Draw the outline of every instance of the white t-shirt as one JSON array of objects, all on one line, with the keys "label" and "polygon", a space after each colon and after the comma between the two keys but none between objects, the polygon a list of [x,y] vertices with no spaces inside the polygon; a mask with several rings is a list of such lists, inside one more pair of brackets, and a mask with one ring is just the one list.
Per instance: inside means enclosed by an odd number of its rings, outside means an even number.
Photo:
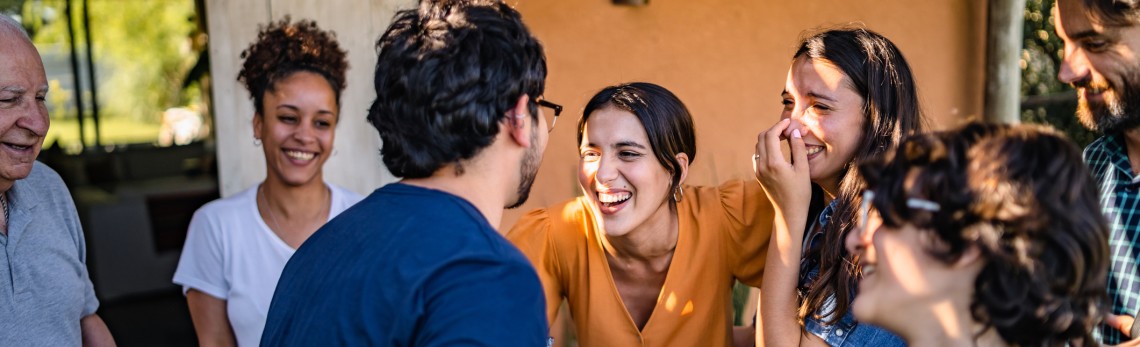
[{"label": "white t-shirt", "polygon": [[[281,272],[295,250],[277,236],[260,216],[256,203],[258,185],[232,196],[208,203],[196,211],[190,224],[185,245],[172,282],[183,286],[183,293],[192,288],[217,298],[227,300],[227,315],[236,337],[238,346],[257,346],[260,342],[271,300]],[[331,219],[363,198],[357,194],[326,182],[331,192],[331,205],[328,218]]]}]

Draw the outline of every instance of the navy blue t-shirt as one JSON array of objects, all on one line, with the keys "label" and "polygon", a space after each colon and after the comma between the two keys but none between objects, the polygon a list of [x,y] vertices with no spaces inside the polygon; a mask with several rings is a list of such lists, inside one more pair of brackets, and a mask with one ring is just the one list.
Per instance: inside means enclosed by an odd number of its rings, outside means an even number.
[{"label": "navy blue t-shirt", "polygon": [[299,248],[284,268],[271,304],[262,340],[262,346],[314,346],[337,345],[415,346],[546,346],[548,335],[544,295],[538,276],[526,257],[496,231],[476,208],[464,199],[441,191],[395,183],[381,188],[322,227]]}]

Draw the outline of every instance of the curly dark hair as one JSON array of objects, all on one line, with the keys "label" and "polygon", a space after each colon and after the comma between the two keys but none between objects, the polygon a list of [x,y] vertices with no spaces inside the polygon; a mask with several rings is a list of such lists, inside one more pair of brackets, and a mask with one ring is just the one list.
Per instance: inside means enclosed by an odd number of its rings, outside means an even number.
[{"label": "curly dark hair", "polygon": [[[794,56],[829,62],[844,73],[857,93],[863,98],[863,129],[851,129],[864,134],[854,157],[843,169],[836,198],[836,206],[829,222],[823,228],[823,242],[816,248],[810,249],[802,256],[812,261],[819,261],[819,275],[806,291],[799,313],[801,320],[811,315],[828,325],[848,313],[856,284],[857,270],[848,259],[843,240],[854,225],[856,212],[866,183],[854,168],[858,163],[878,157],[892,149],[906,136],[922,131],[924,119],[918,98],[916,83],[908,63],[898,48],[884,36],[865,28],[854,27],[831,29],[816,33],[802,40]],[[813,189],[812,217],[823,209],[822,189],[816,185]],[[832,297],[835,301],[834,309],[824,313],[822,309]]]},{"label": "curly dark hair", "polygon": [[279,21],[271,23],[260,30],[257,40],[241,53],[241,57],[244,61],[237,80],[243,83],[253,99],[257,113],[263,114],[263,98],[266,92],[273,91],[276,83],[300,71],[306,71],[318,74],[325,78],[333,89],[338,108],[340,104],[340,96],[346,85],[345,73],[348,67],[345,50],[340,47],[333,32],[321,30],[313,20],[302,20],[292,24],[290,16],[286,16]]},{"label": "curly dark hair", "polygon": [[[695,159],[697,151],[694,126],[691,114],[685,105],[675,94],[656,84],[644,82],[634,82],[607,87],[596,93],[587,104],[577,126],[577,143],[581,145],[587,120],[594,111],[610,105],[634,114],[644,127],[656,158],[659,162],[673,176],[670,191],[674,191],[680,184],[681,173],[680,164],[675,157],[679,152],[688,154],[690,166]],[[677,203],[670,198],[670,204]]]},{"label": "curly dark hair", "polygon": [[368,120],[378,131],[383,144],[381,149],[382,161],[394,176],[408,178],[427,178],[446,164],[455,164],[456,174],[463,174],[461,161],[472,158],[493,141],[507,112],[522,95],[530,96],[529,110],[533,119],[537,120],[538,110],[534,99],[542,95],[545,87],[546,61],[542,45],[528,30],[517,11],[498,0],[424,0],[418,9],[399,11],[390,26],[377,42],[378,55],[374,83],[377,96],[369,111]]},{"label": "curly dark hair", "polygon": [[[1101,213],[1096,186],[1082,159],[1080,150],[1062,133],[1044,126],[971,123],[958,130],[915,136],[902,143],[897,152],[883,161],[862,164],[860,170],[875,194],[872,204],[882,217],[884,225],[895,229],[907,224],[934,235],[935,244],[924,250],[937,259],[949,263],[958,259],[968,247],[977,247],[986,261],[976,280],[971,310],[975,320],[995,329],[1006,342],[1023,346],[1061,346],[1077,340],[1093,344],[1091,333],[1103,316],[1109,260],[1108,225]],[[940,209],[934,212],[906,207],[907,198],[927,199],[939,203]]]}]

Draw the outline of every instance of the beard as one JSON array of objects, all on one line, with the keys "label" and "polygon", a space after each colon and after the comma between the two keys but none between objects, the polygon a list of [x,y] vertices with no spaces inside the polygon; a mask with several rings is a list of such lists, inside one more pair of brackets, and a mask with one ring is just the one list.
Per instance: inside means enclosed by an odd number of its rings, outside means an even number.
[{"label": "beard", "polygon": [[509,209],[514,209],[524,204],[528,198],[531,189],[538,172],[542,154],[538,142],[537,126],[533,126],[534,130],[530,138],[530,145],[521,161],[520,174],[520,182],[517,191],[516,201],[505,208]]},{"label": "beard", "polygon": [[1140,66],[1128,68],[1125,72],[1121,85],[1115,86],[1111,85],[1106,81],[1087,81],[1074,83],[1074,87],[1081,89],[1092,89],[1102,91],[1102,101],[1088,101],[1081,92],[1079,96],[1077,114],[1078,120],[1088,129],[1105,134],[1113,134],[1140,127]]}]

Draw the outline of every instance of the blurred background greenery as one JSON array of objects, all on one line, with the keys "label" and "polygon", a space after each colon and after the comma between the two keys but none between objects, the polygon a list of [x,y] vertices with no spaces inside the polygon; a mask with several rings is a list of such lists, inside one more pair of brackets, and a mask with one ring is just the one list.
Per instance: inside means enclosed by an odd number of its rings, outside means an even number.
[{"label": "blurred background greenery", "polygon": [[[82,148],[96,145],[97,137],[103,146],[132,143],[156,143],[163,128],[164,112],[175,107],[195,111],[208,126],[208,92],[202,85],[207,82],[206,36],[193,0],[0,0],[0,11],[13,16],[23,23],[43,57],[51,89],[49,93],[49,111],[52,121],[45,147],[58,146],[70,153],[78,153]],[[83,118],[83,132],[86,143],[80,144],[80,114]],[[98,137],[94,125],[96,115],[100,124]],[[73,53],[79,62],[73,67],[71,61]],[[87,67],[94,66],[93,74]]]},{"label": "blurred background greenery", "polygon": [[1071,87],[1058,81],[1056,77],[1063,53],[1063,44],[1055,31],[1053,11],[1055,0],[1027,0],[1024,15],[1024,39],[1020,66],[1022,71],[1021,86],[1021,118],[1023,122],[1049,124],[1068,134],[1082,148],[1093,141],[1098,135],[1082,127],[1075,116],[1077,101],[1076,95]]}]

